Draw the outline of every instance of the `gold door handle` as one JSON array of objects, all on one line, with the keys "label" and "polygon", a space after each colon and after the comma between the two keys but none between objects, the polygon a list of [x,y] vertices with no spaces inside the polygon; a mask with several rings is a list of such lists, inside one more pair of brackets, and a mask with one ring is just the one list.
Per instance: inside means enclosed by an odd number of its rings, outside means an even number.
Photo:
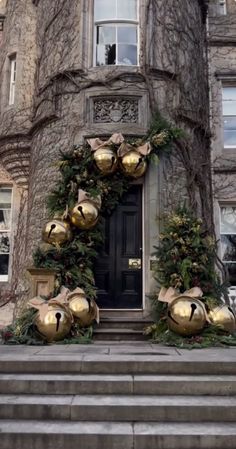
[{"label": "gold door handle", "polygon": [[129,265],[129,269],[141,269],[142,264],[141,259],[135,258],[133,259],[129,259],[128,263]]}]

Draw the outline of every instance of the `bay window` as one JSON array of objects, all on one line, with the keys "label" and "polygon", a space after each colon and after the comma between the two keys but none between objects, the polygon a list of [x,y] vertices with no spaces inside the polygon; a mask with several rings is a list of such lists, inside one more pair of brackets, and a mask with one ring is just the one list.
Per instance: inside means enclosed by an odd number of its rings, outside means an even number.
[{"label": "bay window", "polygon": [[94,57],[96,66],[107,65],[138,65],[138,0],[94,0],[94,24],[95,46],[95,55]]}]

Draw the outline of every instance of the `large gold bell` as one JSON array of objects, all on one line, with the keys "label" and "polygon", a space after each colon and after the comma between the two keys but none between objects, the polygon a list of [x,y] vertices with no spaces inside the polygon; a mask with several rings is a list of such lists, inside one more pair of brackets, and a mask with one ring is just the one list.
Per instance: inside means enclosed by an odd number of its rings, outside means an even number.
[{"label": "large gold bell", "polygon": [[228,306],[224,304],[224,305],[219,306],[212,309],[208,314],[210,320],[212,324],[217,325],[218,325],[224,330],[230,333],[234,333],[236,330],[236,324],[235,315],[232,309]]},{"label": "large gold bell", "polygon": [[79,322],[81,325],[82,326],[86,327],[91,325],[96,318],[97,316],[97,305],[95,301],[93,300],[91,300],[89,310],[87,314],[85,314],[79,318]]},{"label": "large gold bell", "polygon": [[82,319],[88,315],[89,309],[89,304],[86,298],[85,293],[79,293],[81,294],[76,293],[78,294],[71,295],[69,301],[69,308],[73,315],[78,318],[81,319]]},{"label": "large gold bell", "polygon": [[54,220],[49,221],[45,226],[42,233],[42,237],[45,242],[51,244],[59,244],[59,245],[64,243],[72,238],[72,234],[71,230],[70,225],[67,221],[58,219],[54,219]]},{"label": "large gold bell", "polygon": [[81,229],[89,229],[95,226],[98,220],[98,209],[89,201],[83,201],[75,206],[72,211],[71,214],[71,220],[73,224],[77,227]]},{"label": "large gold bell", "polygon": [[72,316],[69,310],[65,307],[61,305],[55,304],[49,304],[46,314],[42,317],[39,311],[37,314],[35,320],[35,324],[38,330],[46,339],[49,342],[62,340],[64,338],[68,335],[71,329],[72,323]]},{"label": "large gold bell", "polygon": [[169,305],[168,312],[168,325],[170,330],[180,335],[185,336],[190,336],[199,333],[203,328],[206,322],[206,312],[204,304],[200,300],[193,298],[183,296],[178,298],[177,298]]},{"label": "large gold bell", "polygon": [[125,174],[134,178],[138,178],[142,176],[143,176],[146,171],[147,167],[147,163],[144,159],[143,156],[136,151],[135,150],[131,150],[126,154],[122,157],[121,164],[122,169]]},{"label": "large gold bell", "polygon": [[94,158],[96,165],[101,172],[105,175],[107,175],[113,173],[116,169],[118,164],[118,160],[116,155],[114,151],[111,149],[107,147],[102,147],[95,151],[94,156]]}]

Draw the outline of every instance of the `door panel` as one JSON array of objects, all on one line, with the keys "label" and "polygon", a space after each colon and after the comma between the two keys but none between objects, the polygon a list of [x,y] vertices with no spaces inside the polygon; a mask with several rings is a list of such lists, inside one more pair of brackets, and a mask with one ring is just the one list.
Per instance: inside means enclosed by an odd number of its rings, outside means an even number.
[{"label": "door panel", "polygon": [[118,205],[112,216],[107,219],[104,225],[105,229],[105,243],[95,266],[95,281],[98,288],[98,297],[97,302],[100,308],[113,309],[123,309],[142,308],[142,268],[135,266],[129,266],[130,259],[138,260],[142,258],[142,186],[132,186],[129,191],[124,197],[122,203]]}]

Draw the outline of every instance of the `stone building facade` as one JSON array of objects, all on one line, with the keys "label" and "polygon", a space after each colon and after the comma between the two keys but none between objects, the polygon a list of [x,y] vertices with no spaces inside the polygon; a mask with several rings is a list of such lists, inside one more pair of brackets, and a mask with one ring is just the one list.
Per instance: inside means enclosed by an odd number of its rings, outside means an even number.
[{"label": "stone building facade", "polygon": [[224,1],[213,1],[210,3],[209,18],[209,66],[210,88],[211,92],[210,101],[210,110],[212,141],[212,162],[214,193],[214,205],[216,232],[219,243],[219,256],[223,260],[225,268],[228,273],[231,286],[231,296],[234,301],[236,297],[236,254],[235,250],[236,246],[236,180],[235,176],[236,170],[236,126],[235,122],[236,108],[236,40],[235,36],[236,26],[236,2],[232,0]]},{"label": "stone building facade", "polygon": [[[116,131],[128,136],[141,136],[146,133],[156,108],[165,117],[188,133],[192,152],[186,154],[186,160],[178,155],[161,160],[158,167],[150,167],[144,179],[140,181],[142,188],[142,294],[140,310],[144,311],[148,309],[147,295],[152,288],[151,257],[153,245],[157,244],[160,215],[190,193],[187,186],[190,176],[189,168],[194,171],[198,160],[202,162],[202,172],[193,176],[196,181],[190,190],[201,215],[206,221],[211,222],[211,179],[210,166],[206,26],[207,6],[205,0],[132,0],[128,1],[82,0],[2,0],[2,9],[0,17],[5,17],[0,52],[1,73],[0,78],[1,103],[0,108],[0,153],[2,169],[0,173],[0,186],[11,186],[13,190],[8,278],[0,286],[1,290],[12,289],[18,294],[24,292],[24,269],[32,263],[32,253],[41,239],[42,226],[47,220],[46,197],[58,177],[58,173],[55,165],[61,151],[67,151],[75,144],[82,144],[86,138],[95,137],[105,138]],[[10,99],[13,88],[14,102]],[[111,54],[115,47],[116,57]],[[202,178],[203,189],[199,189]]]}]

